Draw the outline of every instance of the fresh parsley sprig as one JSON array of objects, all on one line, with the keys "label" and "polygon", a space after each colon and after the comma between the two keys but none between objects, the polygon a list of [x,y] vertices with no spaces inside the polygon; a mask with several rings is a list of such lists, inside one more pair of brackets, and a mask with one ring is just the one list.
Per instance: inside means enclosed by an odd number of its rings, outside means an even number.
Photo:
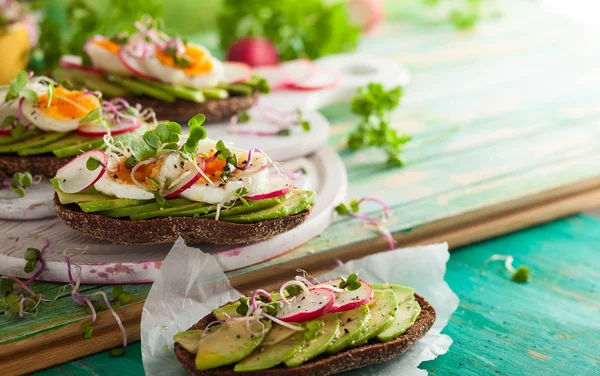
[{"label": "fresh parsley sprig", "polygon": [[369,147],[377,147],[384,151],[388,157],[387,163],[397,166],[402,166],[403,162],[400,156],[402,152],[402,148],[404,144],[410,141],[410,137],[406,135],[399,135],[397,131],[390,125],[391,119],[391,113],[398,105],[403,93],[402,87],[398,86],[390,90],[385,90],[382,84],[374,83],[370,83],[365,87],[358,88],[357,94],[352,100],[352,111],[361,117],[360,122],[355,130],[350,133],[348,140],[348,147],[353,150],[363,149]]}]

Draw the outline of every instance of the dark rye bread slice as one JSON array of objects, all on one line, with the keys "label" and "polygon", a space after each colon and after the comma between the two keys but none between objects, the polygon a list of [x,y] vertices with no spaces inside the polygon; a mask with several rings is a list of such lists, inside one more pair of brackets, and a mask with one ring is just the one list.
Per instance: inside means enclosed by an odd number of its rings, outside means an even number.
[{"label": "dark rye bread slice", "polygon": [[0,170],[6,174],[11,175],[17,172],[29,172],[33,175],[41,175],[48,178],[54,177],[58,169],[70,161],[73,158],[59,158],[50,154],[45,155],[19,156],[15,154],[0,155]]},{"label": "dark rye bread slice", "polygon": [[[344,350],[335,355],[323,354],[298,367],[288,368],[283,364],[271,369],[251,372],[233,372],[233,366],[227,366],[201,371],[195,369],[195,356],[176,343],[174,347],[175,354],[184,369],[197,376],[225,376],[248,375],[293,376],[322,376],[335,374],[390,360],[404,353],[425,335],[435,323],[436,313],[433,307],[422,297],[416,294],[414,295],[421,307],[421,313],[414,325],[396,339],[383,343],[373,339],[366,344],[355,348]],[[202,329],[217,319],[210,313],[188,330]]]},{"label": "dark rye bread slice", "polygon": [[210,219],[187,217],[160,218],[134,221],[130,220],[109,218],[96,214],[82,212],[76,204],[62,205],[55,193],[54,204],[58,217],[70,227],[86,235],[99,239],[111,241],[116,244],[149,244],[174,243],[180,235],[187,243],[207,243],[223,245],[245,244],[266,240],[282,233],[289,231],[304,222],[310,213],[309,209],[296,215],[249,224],[240,224]]},{"label": "dark rye bread slice", "polygon": [[241,110],[247,110],[257,102],[259,94],[255,93],[250,96],[233,96],[226,99],[209,99],[202,103],[197,103],[179,99],[171,103],[144,96],[125,98],[131,103],[139,103],[144,108],[151,108],[155,111],[156,115],[159,120],[166,120],[186,122],[194,116],[200,113],[205,115],[207,124],[229,119]]}]

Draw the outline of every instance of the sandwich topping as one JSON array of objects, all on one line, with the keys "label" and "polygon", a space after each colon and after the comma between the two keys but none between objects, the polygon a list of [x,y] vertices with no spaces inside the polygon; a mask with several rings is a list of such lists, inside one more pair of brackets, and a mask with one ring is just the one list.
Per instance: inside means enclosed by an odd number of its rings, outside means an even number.
[{"label": "sandwich topping", "polygon": [[359,279],[356,274],[351,274],[345,278],[338,278],[324,282],[310,281],[302,275],[282,285],[278,292],[272,293],[259,289],[233,303],[228,304],[211,311],[215,320],[200,329],[180,332],[173,339],[187,351],[195,355],[195,366],[197,370],[206,370],[229,365],[237,372],[244,372],[265,370],[283,364],[287,367],[297,367],[322,354],[333,354],[371,342],[387,342],[400,336],[413,325],[419,316],[421,308],[415,298],[413,289],[404,286],[385,284],[371,284]]},{"label": "sandwich topping", "polygon": [[[157,125],[146,131],[141,137],[128,143],[117,142],[109,135],[104,135],[105,149],[88,151],[58,170],[53,182],[62,203],[77,203],[83,212],[92,212],[114,218],[128,218],[134,220],[178,216],[187,216],[227,220],[232,222],[249,223],[296,214],[310,208],[315,200],[315,192],[295,189],[293,181],[285,172],[282,165],[272,161],[264,151],[255,148],[247,151],[232,147],[221,140],[216,142],[206,138],[206,130],[202,125],[205,117],[200,113],[188,121],[189,133],[184,133],[180,124],[173,122]],[[99,113],[95,121],[99,123],[107,122]]]},{"label": "sandwich topping", "polygon": [[100,92],[84,90],[72,90],[47,77],[42,76],[36,77],[23,71],[18,73],[7,89],[0,93],[0,153],[9,153],[24,156],[47,154],[51,153],[58,157],[69,157],[77,155],[81,152],[104,146],[103,136],[107,135],[123,142],[128,140],[145,128],[145,122],[157,123],[154,113],[150,108],[145,110],[138,106],[132,106],[120,97],[104,101]]}]

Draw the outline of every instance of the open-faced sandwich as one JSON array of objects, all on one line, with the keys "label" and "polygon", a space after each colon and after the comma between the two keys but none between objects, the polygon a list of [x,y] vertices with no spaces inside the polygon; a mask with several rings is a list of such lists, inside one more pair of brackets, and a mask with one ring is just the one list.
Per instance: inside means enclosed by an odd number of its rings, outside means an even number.
[{"label": "open-faced sandwich", "polygon": [[[105,137],[111,142],[126,143],[140,136],[145,130],[147,121],[157,122],[152,110],[144,110],[139,106],[132,106],[123,99],[117,98],[107,101],[102,101],[102,94],[98,92],[71,90],[46,77],[34,77],[22,70],[7,88],[0,92],[0,170],[6,174],[13,174],[17,172],[29,172],[34,175],[53,177],[58,169],[74,157],[88,150],[105,148]],[[101,114],[104,122],[98,121]]]},{"label": "open-faced sandwich", "polygon": [[81,155],[60,169],[52,181],[56,190],[55,205],[58,216],[69,226],[89,236],[118,243],[152,244],[173,242],[180,236],[189,242],[206,242],[216,244],[239,244],[261,241],[294,228],[307,218],[316,196],[314,191],[294,189],[293,182],[279,165],[275,163],[259,148],[246,151],[231,147],[222,141],[215,142],[206,138],[206,129],[202,126],[204,115],[194,116],[188,123],[190,133],[183,135],[181,126],[175,122],[161,124],[145,132],[140,140],[125,144],[105,139],[104,150],[91,150]]},{"label": "open-faced sandwich", "polygon": [[155,110],[159,119],[180,121],[188,119],[198,113],[204,113],[208,122],[212,122],[230,118],[241,110],[249,109],[256,101],[259,93],[269,92],[269,86],[263,78],[252,76],[250,67],[242,63],[221,62],[202,46],[184,41],[177,37],[168,36],[161,30],[157,21],[152,19],[145,19],[134,24],[138,32],[131,35],[120,33],[112,37],[96,36],[90,39],[84,46],[84,52],[89,59],[82,59],[76,56],[63,56],[61,63],[62,68],[54,74],[58,77],[69,79],[78,84],[101,91],[108,97],[123,97]]},{"label": "open-faced sandwich", "polygon": [[253,292],[248,296],[215,309],[187,331],[176,333],[174,350],[177,358],[185,369],[195,375],[233,375],[248,373],[266,375],[330,375],[390,360],[406,351],[427,333],[435,322],[435,310],[411,288],[388,284],[370,284],[351,274],[345,279],[339,278],[315,284],[300,276],[282,285],[280,291],[272,294],[260,289]]}]

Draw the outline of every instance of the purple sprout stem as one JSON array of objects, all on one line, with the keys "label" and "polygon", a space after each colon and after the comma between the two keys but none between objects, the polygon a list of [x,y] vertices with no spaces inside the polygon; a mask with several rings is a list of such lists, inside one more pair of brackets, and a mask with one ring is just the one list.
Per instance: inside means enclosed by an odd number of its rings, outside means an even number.
[{"label": "purple sprout stem", "polygon": [[19,279],[14,277],[8,276],[5,277],[13,281],[18,284],[21,288],[21,289],[17,291],[17,294],[24,290],[25,291],[31,295],[33,296],[37,296],[37,294],[31,290],[28,286]]},{"label": "purple sprout stem", "polygon": [[262,289],[258,289],[254,291],[251,296],[251,301],[253,310],[256,311],[258,308],[256,301],[256,297],[259,295],[263,296],[268,299],[269,303],[272,299],[269,293],[266,291]]}]

